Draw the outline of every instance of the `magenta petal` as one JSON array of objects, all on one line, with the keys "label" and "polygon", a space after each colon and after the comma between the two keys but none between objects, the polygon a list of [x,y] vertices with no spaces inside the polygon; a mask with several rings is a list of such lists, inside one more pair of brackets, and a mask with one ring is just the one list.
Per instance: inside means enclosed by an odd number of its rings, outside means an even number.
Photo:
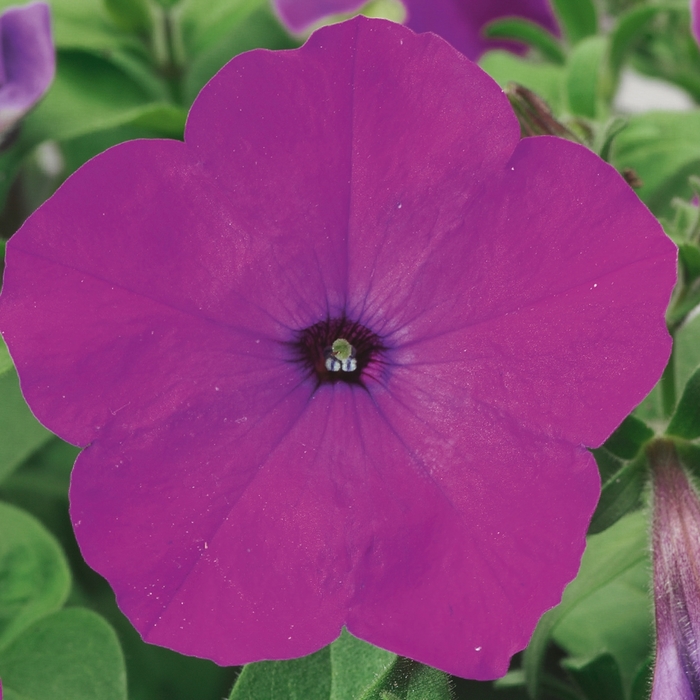
[{"label": "magenta petal", "polygon": [[700,0],[691,0],[690,4],[691,20],[691,26],[692,32],[697,42],[700,43]]},{"label": "magenta petal", "polygon": [[[410,282],[388,302],[399,327],[391,332],[404,341],[397,348],[396,363],[414,366],[449,385],[463,386],[473,400],[479,401],[539,433],[589,446],[599,446],[648,391],[645,378],[649,366],[663,367],[670,352],[670,338],[662,321],[668,298],[658,290],[671,290],[675,281],[674,246],[621,177],[586,148],[548,136],[522,140],[501,175],[483,188],[479,207],[470,208],[455,235],[409,276]],[[630,334],[644,327],[645,342],[630,344]],[[407,258],[419,259],[421,246],[406,251]]]},{"label": "magenta petal", "polygon": [[[582,445],[599,445],[658,379],[671,349],[663,314],[675,277],[675,247],[618,174],[585,149],[549,137],[520,141],[517,123],[499,86],[437,36],[415,34],[397,24],[359,19],[319,31],[299,51],[256,51],[234,58],[202,91],[191,111],[184,143],[146,140],[122,144],[95,158],[69,179],[9,242],[0,327],[16,363],[26,398],[37,416],[59,435],[83,447],[71,484],[71,515],[85,560],[111,582],[122,608],[146,640],[226,664],[303,655],[335,639],[343,624],[363,639],[459,675],[489,679],[505,673],[510,655],[525,646],[539,616],[559,600],[565,583],[575,575],[598,492],[598,471]],[[336,335],[356,344],[357,371],[327,365]]]},{"label": "magenta petal", "polygon": [[20,7],[11,7],[0,15],[0,133],[5,132],[21,118],[40,98],[48,88],[53,78],[55,69],[55,55],[51,31],[49,6],[43,2],[36,2]]},{"label": "magenta petal", "polygon": [[585,542],[582,535],[600,489],[591,456],[581,448],[539,437],[513,425],[505,429],[500,415],[450,389],[448,399],[445,386],[407,370],[397,374],[394,390],[377,396],[378,419],[369,411],[358,411],[363,443],[377,456],[376,468],[388,497],[387,504],[374,512],[377,535],[366,558],[355,566],[362,585],[348,617],[348,629],[359,637],[455,674],[484,680],[505,675],[511,655],[526,645],[541,612],[559,603],[563,586],[576,574]]},{"label": "magenta petal", "polygon": [[316,23],[324,18],[336,15],[355,12],[368,2],[365,0],[272,0],[273,6],[282,21],[289,30],[295,33],[302,33]]},{"label": "magenta petal", "polygon": [[[527,19],[537,23],[554,33],[558,33],[557,25],[547,0],[402,0],[407,9],[408,15],[405,23],[413,30],[419,32],[431,31],[441,36],[470,59],[477,59],[485,50],[504,44],[483,38],[481,31],[487,23],[496,19],[513,16]],[[513,49],[513,45],[509,43],[508,48]]]}]

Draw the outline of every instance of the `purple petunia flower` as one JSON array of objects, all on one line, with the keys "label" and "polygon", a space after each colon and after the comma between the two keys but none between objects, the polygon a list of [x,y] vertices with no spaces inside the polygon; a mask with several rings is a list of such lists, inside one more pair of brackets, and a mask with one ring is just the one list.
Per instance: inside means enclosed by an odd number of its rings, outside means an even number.
[{"label": "purple petunia flower", "polygon": [[700,581],[697,568],[700,561],[700,501],[684,472],[672,443],[658,441],[650,450],[653,479],[653,524],[654,588],[657,641],[655,668],[651,700],[693,700],[700,697]]},{"label": "purple petunia flower", "polygon": [[586,529],[599,493],[598,469],[583,445],[598,446],[657,381],[671,349],[663,315],[675,278],[675,246],[613,168],[581,146],[550,137],[519,140],[519,125],[498,85],[443,40],[384,21],[360,18],[317,31],[302,49],[285,52],[254,51],[235,58],[202,90],[189,115],[185,141],[143,140],[119,145],[84,165],[8,242],[0,326],[17,366],[26,398],[38,418],[67,441],[86,447],[76,462],[71,485],[71,514],[83,555],[114,587],[121,607],[147,641],[229,665],[308,654],[335,639],[343,626],[362,639],[461,676],[485,679],[504,675],[511,655],[526,645],[541,613],[556,604],[578,568]]},{"label": "purple petunia flower", "polygon": [[691,0],[690,4],[691,22],[691,26],[692,32],[697,42],[700,43],[700,0]]},{"label": "purple petunia flower", "polygon": [[52,81],[55,70],[55,54],[51,32],[49,6],[43,2],[36,2],[20,7],[11,7],[0,15],[0,140],[34,105],[45,93]]},{"label": "purple petunia flower", "polygon": [[[488,40],[480,34],[484,26],[495,19],[511,16],[522,17],[531,20],[555,33],[559,30],[548,0],[447,0],[401,0],[407,11],[406,25],[417,32],[431,31],[443,37],[469,58],[476,59],[489,48],[505,46],[513,50],[516,45],[500,41]],[[289,30],[295,33],[302,33],[324,18],[336,14],[357,12],[367,0],[273,0],[277,13]]]}]

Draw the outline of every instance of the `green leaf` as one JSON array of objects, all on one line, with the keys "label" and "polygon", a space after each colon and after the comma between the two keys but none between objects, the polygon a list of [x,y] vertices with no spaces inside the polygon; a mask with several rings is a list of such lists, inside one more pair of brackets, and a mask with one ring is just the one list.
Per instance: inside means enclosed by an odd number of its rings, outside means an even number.
[{"label": "green leaf", "polygon": [[453,696],[451,691],[449,677],[441,671],[399,656],[382,678],[378,680],[374,687],[361,696],[361,700],[452,700]]},{"label": "green leaf", "polygon": [[179,9],[182,38],[188,57],[193,58],[221,40],[238,25],[246,21],[248,16],[267,5],[267,0],[184,0]]},{"label": "green leaf", "polygon": [[608,48],[608,39],[603,36],[593,36],[582,40],[574,49],[569,56],[567,65],[566,84],[569,106],[574,114],[593,119],[597,117],[599,99],[601,95],[601,82],[604,78],[605,60]]},{"label": "green leaf", "polygon": [[686,441],[680,441],[675,445],[681,461],[684,468],[690,472],[696,484],[700,482],[700,445],[694,443],[690,443]]},{"label": "green leaf", "polygon": [[116,628],[127,664],[128,694],[129,700],[223,700],[228,697],[240,669],[233,667],[220,667],[209,660],[184,656],[168,649],[145,643],[127,620],[115,610],[105,609],[100,598],[100,610]]},{"label": "green leaf", "polygon": [[[3,209],[6,197],[18,174],[27,152],[20,143],[16,142],[0,155],[0,211]],[[1,234],[7,237],[14,231],[0,231]],[[21,130],[20,132],[20,141],[21,139]],[[2,340],[0,336],[0,345]]]},{"label": "green leaf", "polygon": [[[42,447],[31,455],[12,476],[5,481],[0,488],[0,498],[10,501],[43,520],[33,507],[42,498],[63,500],[61,507],[64,511],[68,500],[68,491],[71,469],[80,450],[53,435]],[[25,493],[24,502],[19,502],[10,494]]]},{"label": "green leaf", "polygon": [[679,243],[679,258],[682,263],[687,283],[691,283],[700,276],[700,247],[693,243]]},{"label": "green leaf", "polygon": [[34,144],[46,139],[63,140],[123,125],[147,121],[151,127],[158,123],[163,123],[163,136],[181,136],[185,115],[184,111],[169,104],[153,102],[146,91],[111,63],[83,53],[65,53],[59,64],[55,81],[43,101],[25,120],[22,138]]},{"label": "green leaf", "polygon": [[0,482],[18,467],[20,463],[50,438],[52,434],[38,422],[29,409],[21,393],[18,378],[4,342],[0,338]]},{"label": "green leaf", "polygon": [[564,101],[564,70],[560,67],[545,63],[534,63],[503,50],[493,50],[485,53],[479,60],[480,67],[484,70],[504,89],[508,87],[509,83],[514,82],[524,86],[542,97],[555,112],[559,110]]},{"label": "green leaf", "polygon": [[0,376],[8,372],[11,372],[14,366],[10,355],[6,345],[0,336]]},{"label": "green leaf", "polygon": [[622,517],[639,506],[641,502],[641,498],[647,479],[646,461],[643,455],[632,461],[622,461],[603,447],[592,451],[596,459],[601,475],[601,495],[587,534],[592,535],[602,532],[613,525]]},{"label": "green leaf", "polygon": [[[110,61],[82,52],[63,52],[58,65],[56,77],[49,91],[38,107],[25,118],[19,139],[8,152],[0,155],[0,208],[4,205],[7,194],[22,163],[37,145],[45,140],[66,141],[105,131],[128,127],[150,131],[146,136],[157,137],[182,138],[187,114],[186,110],[163,101],[153,101],[152,96],[160,89],[154,84],[145,87],[146,77],[135,80],[130,76],[140,70],[135,61]],[[127,73],[115,64],[129,65]]]},{"label": "green leaf", "polygon": [[632,683],[630,670],[648,650],[651,630],[651,613],[647,596],[648,582],[647,524],[644,513],[636,512],[626,516],[604,532],[590,536],[578,576],[565,589],[561,604],[543,616],[524,655],[523,663],[530,697],[539,697],[543,659],[552,637],[571,654],[580,657],[594,657],[604,648],[613,655],[619,665],[625,687]]},{"label": "green leaf", "polygon": [[35,623],[0,654],[0,675],[6,700],[127,700],[126,675],[123,656],[114,630],[97,613],[81,608],[73,608],[60,611]]},{"label": "green leaf", "polygon": [[692,440],[700,437],[700,366],[691,376],[687,382],[665,434]]},{"label": "green leaf", "polygon": [[[625,518],[604,533],[590,538],[591,553],[584,557],[580,575],[572,586],[581,579],[579,599],[561,618],[553,631],[554,640],[575,658],[594,658],[605,650],[613,656],[619,668],[626,697],[640,666],[647,659],[652,643],[652,608],[649,596],[649,561],[647,537],[648,526],[645,513],[638,512]],[[611,579],[606,584],[595,580],[609,574]],[[618,563],[617,558],[622,558],[625,562]],[[592,572],[592,564],[599,568]]]},{"label": "green leaf", "polygon": [[115,23],[121,28],[130,32],[149,32],[152,26],[152,19],[146,0],[103,0],[106,8]]},{"label": "green leaf", "polygon": [[358,700],[390,671],[397,658],[394,654],[373,646],[354,637],[344,630],[338,639],[329,646],[311,655],[291,661],[274,661],[254,663],[245,666],[230,696],[230,700],[276,700],[280,698],[306,700]]},{"label": "green leaf", "polygon": [[700,100],[700,51],[691,30],[689,3],[682,0],[665,0],[661,2],[649,2],[643,3],[658,6],[660,15],[648,30],[640,34],[634,48],[633,61],[634,67],[645,75],[659,78],[677,85],[692,95],[696,101]]},{"label": "green leaf", "polygon": [[565,61],[565,54],[557,38],[539,25],[531,21],[520,18],[507,18],[492,21],[485,25],[481,32],[488,38],[514,40],[536,48],[547,58],[557,64],[563,65]]},{"label": "green leaf", "polygon": [[594,3],[590,0],[552,0],[552,6],[565,35],[571,44],[576,44],[587,37],[597,33],[597,17]]},{"label": "green leaf", "polygon": [[617,169],[632,168],[642,180],[642,187],[636,192],[656,215],[672,219],[674,212],[670,204],[674,196],[689,200],[694,194],[688,180],[689,175],[700,173],[700,110],[686,112],[653,112],[632,116],[627,127],[616,137],[612,151],[612,163]]},{"label": "green leaf", "polygon": [[303,658],[287,661],[265,661],[246,665],[240,675],[231,693],[230,700],[276,700],[282,698],[290,700],[329,700],[331,691],[331,655],[329,646]]},{"label": "green leaf", "polygon": [[613,454],[624,459],[633,459],[639,452],[643,444],[654,436],[654,432],[645,422],[633,415],[629,415],[612,434],[605,443],[604,447]]},{"label": "green leaf", "polygon": [[[223,65],[236,55],[257,48],[280,49],[294,48],[296,44],[281,26],[268,5],[257,0],[255,3],[245,2],[232,3],[236,12],[222,16],[222,26],[211,26],[207,23],[192,36],[191,41],[194,46],[191,52],[193,56],[183,79],[183,95],[187,103],[192,101],[203,87]],[[243,9],[249,10],[243,13]]]},{"label": "green leaf", "polygon": [[676,390],[678,395],[682,394],[687,383],[700,365],[700,315],[696,315],[689,321],[683,324],[676,333],[674,340],[674,347]]},{"label": "green leaf", "polygon": [[625,57],[632,46],[634,41],[655,15],[664,9],[663,6],[645,6],[634,7],[620,16],[610,37],[610,65],[614,75],[618,75],[624,63]]},{"label": "green leaf", "polygon": [[62,551],[55,539],[36,519],[20,509],[4,503],[0,503],[0,603],[0,650],[13,640],[19,634],[37,620],[59,609],[64,603],[70,591],[71,580],[69,568]]},{"label": "green leaf", "polygon": [[627,127],[627,120],[619,116],[614,116],[605,124],[599,134],[598,138],[596,139],[598,144],[595,150],[597,151],[599,156],[606,162],[610,162],[610,155],[613,143],[618,134],[622,132]]},{"label": "green leaf", "polygon": [[611,654],[605,652],[591,659],[566,659],[562,662],[562,666],[567,669],[589,700],[620,700],[625,697],[618,665],[615,659]]},{"label": "green leaf", "polygon": [[649,700],[650,689],[652,683],[653,657],[649,656],[647,660],[642,664],[635,677],[630,695],[630,700]]},{"label": "green leaf", "polygon": [[340,637],[330,646],[331,658],[331,677],[332,681],[330,700],[356,700],[369,688],[390,668],[397,658],[395,654],[376,647],[360,640],[343,630]]},{"label": "green leaf", "polygon": [[[51,8],[52,18],[52,31],[56,48],[60,51],[64,49],[89,51],[93,53],[108,56],[115,51],[127,51],[147,56],[147,46],[134,35],[121,30],[112,22],[101,0],[47,0]],[[14,0],[0,0],[0,7],[19,4]]]}]

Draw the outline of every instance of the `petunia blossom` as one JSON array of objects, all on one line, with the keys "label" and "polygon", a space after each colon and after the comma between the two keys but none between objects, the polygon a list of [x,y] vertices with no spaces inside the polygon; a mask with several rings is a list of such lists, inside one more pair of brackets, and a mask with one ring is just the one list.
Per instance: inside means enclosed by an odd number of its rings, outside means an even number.
[{"label": "petunia blossom", "polygon": [[692,32],[697,42],[700,43],[700,0],[691,0],[690,4],[691,22],[691,26]]},{"label": "petunia blossom", "polygon": [[598,469],[583,445],[599,446],[658,379],[671,350],[663,315],[675,278],[675,247],[623,179],[588,149],[550,136],[519,140],[519,125],[503,92],[487,75],[439,37],[363,17],[319,30],[301,49],[285,52],[254,51],[236,57],[202,90],[189,115],[184,142],[144,139],[117,146],[85,164],[9,240],[0,321],[31,409],[52,431],[84,449],[74,466],[70,513],[85,560],[111,582],[121,607],[146,640],[226,665],[306,655],[335,639],[343,627],[368,642],[458,675],[483,679],[504,675],[511,655],[525,646],[541,613],[555,605],[577,571],[599,489]]},{"label": "petunia blossom", "polygon": [[10,7],[0,15],[0,141],[10,130],[34,105],[45,93],[52,81],[55,70],[55,54],[51,32],[49,6],[43,2],[36,2],[20,7]]},{"label": "petunia blossom", "polygon": [[[481,33],[484,26],[491,21],[499,18],[516,16],[528,19],[553,32],[557,32],[557,25],[548,0],[449,0],[401,0],[407,12],[405,24],[416,32],[432,31],[443,37],[469,58],[476,59],[489,48],[507,45],[512,51],[516,45],[486,39]],[[333,15],[356,12],[367,4],[366,0],[273,0],[273,4],[280,18],[290,31],[297,33],[304,32],[321,20]]]},{"label": "petunia blossom", "polygon": [[651,700],[694,700],[700,696],[700,578],[697,573],[700,560],[700,502],[681,465],[675,448],[671,442],[658,441],[650,447],[653,479],[653,520],[654,590],[657,644],[655,666]]}]

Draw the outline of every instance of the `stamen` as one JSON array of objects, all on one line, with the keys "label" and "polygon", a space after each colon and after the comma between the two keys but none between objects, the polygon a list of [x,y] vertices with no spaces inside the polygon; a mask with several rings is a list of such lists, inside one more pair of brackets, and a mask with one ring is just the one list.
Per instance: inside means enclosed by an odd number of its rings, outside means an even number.
[{"label": "stamen", "polygon": [[325,368],[329,371],[336,372],[340,371],[351,372],[357,370],[356,350],[345,338],[339,338],[334,341],[331,347],[326,350]]}]

